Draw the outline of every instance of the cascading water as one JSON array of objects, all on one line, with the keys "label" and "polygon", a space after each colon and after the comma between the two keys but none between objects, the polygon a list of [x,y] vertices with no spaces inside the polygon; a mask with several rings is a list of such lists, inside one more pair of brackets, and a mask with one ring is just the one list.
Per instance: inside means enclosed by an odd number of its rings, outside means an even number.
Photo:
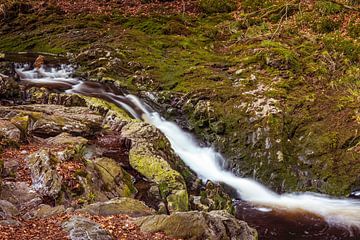
[{"label": "cascading water", "polygon": [[278,209],[290,212],[309,212],[322,217],[330,224],[342,225],[349,227],[360,227],[360,202],[355,200],[345,199],[336,199],[328,196],[312,193],[292,193],[279,195],[254,180],[236,176],[230,172],[224,170],[221,166],[221,155],[211,148],[205,147],[200,147],[190,134],[186,133],[177,125],[164,119],[157,113],[152,111],[139,100],[136,96],[130,95],[126,95],[120,96],[103,88],[100,84],[82,81],[77,79],[71,78],[72,68],[64,65],[58,70],[52,69],[46,70],[42,68],[38,70],[26,70],[26,67],[17,66],[16,72],[25,83],[44,86],[52,86],[55,84],[66,90],[67,93],[75,93],[102,98],[117,104],[136,118],[140,118],[158,128],[169,140],[173,149],[184,162],[203,179],[224,183],[236,189],[242,200],[250,202],[260,207],[259,209],[263,211],[271,211],[271,209]]}]

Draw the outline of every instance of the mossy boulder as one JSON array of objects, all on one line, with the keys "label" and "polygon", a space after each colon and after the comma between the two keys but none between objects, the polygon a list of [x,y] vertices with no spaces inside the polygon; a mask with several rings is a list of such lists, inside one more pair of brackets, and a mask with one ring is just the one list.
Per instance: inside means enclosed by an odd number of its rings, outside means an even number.
[{"label": "mossy boulder", "polygon": [[162,198],[166,201],[170,212],[179,211],[187,211],[189,206],[187,189],[183,176],[178,172],[172,168],[171,164],[176,157],[171,150],[169,143],[166,138],[162,135],[160,131],[156,129],[152,126],[145,123],[137,122],[131,122],[124,126],[121,131],[122,135],[132,140],[132,146],[129,153],[129,162],[132,167],[148,179],[158,184]]},{"label": "mossy boulder", "polygon": [[115,198],[105,202],[99,202],[85,206],[76,212],[87,213],[94,215],[107,216],[122,214],[125,214],[130,216],[135,217],[150,215],[155,213],[155,211],[147,206],[142,202],[138,200],[131,198],[121,197],[123,198]]},{"label": "mossy boulder", "polygon": [[82,174],[78,174],[77,177],[84,191],[81,197],[85,202],[106,201],[113,198],[120,197],[134,197],[137,191],[133,184],[133,180],[132,176],[123,169],[115,160],[108,158],[98,158],[91,160],[86,160],[85,164],[86,166],[86,171]]},{"label": "mossy boulder", "polygon": [[235,217],[224,211],[213,211],[208,213],[195,211],[189,212],[180,212],[169,215],[156,215],[138,218],[133,221],[140,227],[142,231],[151,232],[156,232],[160,231],[165,233],[169,236],[177,238],[198,240],[203,239],[212,239],[210,240],[222,239],[257,240],[257,234],[256,230],[251,228],[244,222],[236,219]]},{"label": "mossy boulder", "polygon": [[116,196],[130,197],[135,195],[136,190],[133,185],[133,181],[132,176],[123,169],[120,164],[109,158],[98,158],[93,161],[95,169],[96,169],[99,175],[101,180],[108,191],[112,192],[116,192]]},{"label": "mossy boulder", "polygon": [[23,134],[26,134],[28,130],[29,126],[31,122],[29,115],[18,115],[12,118],[11,117],[11,122],[19,129],[20,129]]}]

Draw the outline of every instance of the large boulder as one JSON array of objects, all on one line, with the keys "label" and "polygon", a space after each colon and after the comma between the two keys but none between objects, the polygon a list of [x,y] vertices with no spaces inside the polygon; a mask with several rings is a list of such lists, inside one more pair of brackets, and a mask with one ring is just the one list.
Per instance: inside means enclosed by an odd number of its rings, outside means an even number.
[{"label": "large boulder", "polygon": [[155,213],[155,211],[147,206],[142,202],[138,200],[130,198],[122,197],[124,198],[116,198],[106,202],[98,202],[84,207],[77,212],[83,212],[95,215],[107,216],[112,215],[124,214],[132,216],[143,216],[150,215]]},{"label": "large boulder", "polygon": [[166,201],[170,212],[181,211],[187,211],[189,206],[187,189],[183,176],[170,165],[172,158],[177,158],[171,150],[170,144],[161,132],[154,127],[148,124],[139,122],[130,122],[121,129],[121,135],[132,140],[132,146],[129,153],[129,162],[132,167],[148,179],[158,184],[161,195]]},{"label": "large boulder", "polygon": [[34,189],[38,192],[43,196],[56,198],[61,190],[62,181],[62,177],[57,173],[56,167],[59,161],[53,153],[48,149],[42,149],[32,154],[27,157],[28,166],[31,172],[31,177]]},{"label": "large boulder", "polygon": [[111,240],[113,239],[110,233],[102,228],[100,225],[86,218],[78,216],[74,216],[64,223],[63,224],[62,226],[65,231],[69,233],[69,238],[72,240]]},{"label": "large boulder", "polygon": [[74,135],[91,136],[99,130],[100,130],[103,118],[102,116],[93,112],[85,107],[68,107],[57,105],[46,105],[36,104],[34,105],[29,105],[6,107],[0,107],[0,117],[29,116],[30,122],[27,131],[31,134],[42,137],[46,137],[55,136],[63,132],[67,132]]},{"label": "large boulder", "polygon": [[156,232],[161,231],[170,236],[177,238],[199,240],[203,239],[216,240],[253,240],[257,239],[257,231],[251,228],[246,223],[235,218],[235,217],[224,211],[213,211],[208,213],[195,211],[190,212],[179,212],[169,215],[155,215],[138,218],[133,221],[139,226],[140,226],[141,230],[147,232]]}]

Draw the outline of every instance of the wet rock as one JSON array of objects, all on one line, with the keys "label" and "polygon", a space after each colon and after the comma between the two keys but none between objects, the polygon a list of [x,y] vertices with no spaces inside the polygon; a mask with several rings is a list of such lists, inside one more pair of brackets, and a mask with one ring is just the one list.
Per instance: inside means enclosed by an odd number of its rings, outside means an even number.
[{"label": "wet rock", "polygon": [[9,202],[4,200],[0,200],[0,220],[9,219],[10,219],[17,216],[19,213],[17,208],[13,204]]},{"label": "wet rock", "polygon": [[133,144],[129,153],[129,162],[132,167],[148,179],[158,184],[159,186],[161,196],[165,199],[168,205],[168,210],[171,212],[188,210],[188,196],[185,181],[181,174],[172,168],[170,164],[176,157],[172,151],[168,140],[156,129],[152,126],[144,123],[132,122],[124,126],[121,131],[122,136],[124,136],[132,140]]},{"label": "wet rock", "polygon": [[193,211],[191,212],[178,212],[171,215],[154,215],[135,219],[134,222],[140,227],[142,231],[153,232],[161,231],[168,235],[176,238],[191,239],[200,239],[223,240],[227,239],[235,240],[237,239],[242,240],[249,239],[253,240],[257,239],[257,232],[248,226],[245,222],[238,220],[233,216],[223,211],[213,211],[208,213]]},{"label": "wet rock", "polygon": [[46,218],[60,214],[64,213],[65,211],[65,207],[62,205],[57,206],[53,207],[50,206],[45,204],[41,204],[36,208],[26,213],[23,217],[24,219],[28,220],[33,219]]},{"label": "wet rock", "polygon": [[360,199],[360,189],[355,189],[357,190],[354,190],[350,193],[349,198],[358,199]]},{"label": "wet rock", "polygon": [[0,119],[0,140],[4,141],[8,141],[17,143],[20,142],[21,138],[21,131],[13,124],[9,121],[3,120]]},{"label": "wet rock", "polygon": [[69,233],[69,238],[72,240],[109,240],[113,239],[108,231],[104,230],[100,225],[86,218],[77,216],[74,216],[69,220],[62,225],[63,229],[67,232]]},{"label": "wet rock", "polygon": [[134,217],[150,215],[155,213],[155,211],[147,206],[142,202],[138,200],[130,198],[116,198],[106,202],[99,202],[86,206],[83,208],[78,210],[77,212],[83,212],[95,215],[107,216],[111,215],[124,214],[129,215]]},{"label": "wet rock", "polygon": [[28,165],[31,172],[31,176],[34,189],[38,192],[43,196],[49,197],[56,198],[61,190],[62,178],[58,173],[56,169],[56,165],[58,164],[58,159],[53,155],[49,149],[42,149],[32,154],[27,157]]}]

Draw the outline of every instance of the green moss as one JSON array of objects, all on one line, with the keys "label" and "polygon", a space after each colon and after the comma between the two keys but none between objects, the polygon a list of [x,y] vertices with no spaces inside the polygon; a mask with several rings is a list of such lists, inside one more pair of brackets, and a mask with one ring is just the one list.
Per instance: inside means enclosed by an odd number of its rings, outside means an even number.
[{"label": "green moss", "polygon": [[317,11],[318,11],[323,15],[329,15],[338,13],[342,11],[342,6],[338,4],[329,1],[323,0],[319,1],[316,1],[315,7]]},{"label": "green moss", "polygon": [[345,39],[339,35],[335,34],[337,35],[329,35],[325,36],[324,41],[325,47],[330,51],[336,51],[345,54],[345,56],[349,58],[350,61],[355,62],[359,62],[360,60],[360,47],[359,43],[356,42],[351,40]]},{"label": "green moss", "polygon": [[132,119],[124,110],[114,104],[98,98],[82,96],[86,101],[86,104],[91,108],[95,109],[100,112],[103,112],[108,110],[112,110],[120,119],[123,119],[127,121],[131,121]]},{"label": "green moss", "polygon": [[233,0],[198,0],[198,4],[203,12],[211,14],[212,13],[217,13],[230,12],[236,9],[237,5],[237,2]]},{"label": "green moss", "polygon": [[351,21],[348,28],[349,34],[352,38],[358,39],[360,36],[360,22],[355,22],[355,20]]},{"label": "green moss", "polygon": [[315,29],[317,32],[322,33],[327,33],[332,32],[339,29],[340,25],[340,22],[336,20],[334,20],[330,18],[324,17],[325,18],[321,18],[319,22],[316,24]]},{"label": "green moss", "polygon": [[[112,159],[106,158],[100,158],[94,160],[95,168],[99,174],[100,177],[104,185],[109,192],[116,191],[120,196],[125,197],[132,197],[137,191],[133,184],[131,175],[124,170],[121,166]],[[115,184],[117,184],[121,187],[114,189]]]},{"label": "green moss", "polygon": [[135,148],[134,147],[130,150],[129,157],[130,165],[136,170],[150,180],[152,180],[159,184],[159,189],[162,197],[167,199],[168,205],[171,209],[171,211],[184,211],[188,210],[188,198],[185,183],[183,178],[177,171],[173,170],[167,162],[163,159],[152,155],[146,154],[146,150],[139,148],[141,147]]}]

